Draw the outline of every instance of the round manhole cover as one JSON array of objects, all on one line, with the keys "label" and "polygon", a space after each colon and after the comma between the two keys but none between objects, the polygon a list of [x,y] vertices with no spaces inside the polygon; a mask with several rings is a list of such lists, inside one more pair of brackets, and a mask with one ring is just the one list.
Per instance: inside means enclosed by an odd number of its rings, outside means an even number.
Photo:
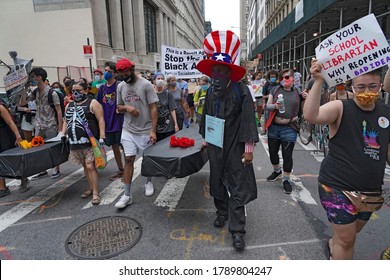
[{"label": "round manhole cover", "polygon": [[66,241],[65,248],[70,255],[80,259],[105,259],[116,256],[132,248],[139,240],[142,234],[142,226],[135,220],[127,217],[115,216],[110,216],[97,219],[89,222],[81,226],[72,232]]}]

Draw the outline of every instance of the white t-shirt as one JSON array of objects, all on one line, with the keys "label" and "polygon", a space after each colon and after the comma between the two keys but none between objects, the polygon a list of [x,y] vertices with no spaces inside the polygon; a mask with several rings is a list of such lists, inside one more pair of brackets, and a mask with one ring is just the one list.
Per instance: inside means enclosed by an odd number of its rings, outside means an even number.
[{"label": "white t-shirt", "polygon": [[117,90],[117,105],[129,105],[134,107],[139,113],[139,115],[135,117],[128,112],[124,113],[124,118],[123,129],[131,133],[138,134],[149,134],[152,126],[150,109],[148,104],[152,104],[158,102],[158,97],[154,89],[152,84],[147,80],[139,76],[134,83],[127,83],[123,81],[118,85]]}]

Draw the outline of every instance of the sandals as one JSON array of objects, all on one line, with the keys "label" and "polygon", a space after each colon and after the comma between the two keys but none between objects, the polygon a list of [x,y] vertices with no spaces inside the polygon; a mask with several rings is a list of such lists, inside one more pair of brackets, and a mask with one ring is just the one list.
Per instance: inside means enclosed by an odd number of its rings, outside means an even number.
[{"label": "sandals", "polygon": [[110,176],[110,180],[113,181],[114,181],[119,178],[123,178],[124,173],[123,170],[120,170],[118,171],[114,174]]},{"label": "sandals", "polygon": [[87,189],[89,190],[84,191],[81,196],[81,198],[87,198],[93,194],[91,193],[93,193],[91,189]]},{"label": "sandals", "polygon": [[99,205],[101,200],[100,195],[98,194],[93,194],[92,204],[95,205]]}]

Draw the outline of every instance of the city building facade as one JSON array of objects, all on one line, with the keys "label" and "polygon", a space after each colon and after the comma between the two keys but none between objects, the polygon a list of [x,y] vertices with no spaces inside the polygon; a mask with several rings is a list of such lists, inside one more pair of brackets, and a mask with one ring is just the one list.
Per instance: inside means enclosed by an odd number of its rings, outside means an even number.
[{"label": "city building facade", "polygon": [[[61,80],[64,76],[69,75],[76,79],[83,77],[91,78],[90,68],[103,67],[106,60],[115,60],[126,57],[135,62],[137,71],[155,71],[159,69],[160,55],[162,44],[180,48],[196,49],[202,47],[204,35],[204,0],[101,0],[97,1],[85,0],[1,0],[0,5],[0,14],[3,22],[9,24],[0,29],[0,59],[12,65],[12,60],[7,53],[12,50],[17,51],[20,58],[34,59],[33,66],[41,66],[48,70],[50,81]],[[84,58],[83,45],[87,45],[87,39],[93,50],[93,57],[90,61]],[[0,76],[3,77],[9,69],[0,65]],[[3,86],[3,82],[0,78],[0,92]]]}]

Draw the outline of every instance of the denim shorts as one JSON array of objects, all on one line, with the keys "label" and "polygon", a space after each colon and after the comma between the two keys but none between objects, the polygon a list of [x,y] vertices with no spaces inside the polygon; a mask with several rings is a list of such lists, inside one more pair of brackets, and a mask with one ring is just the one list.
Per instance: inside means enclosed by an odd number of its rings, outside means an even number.
[{"label": "denim shorts", "polygon": [[297,138],[297,133],[293,128],[289,127],[286,125],[281,125],[273,123],[272,123],[268,129],[268,138],[273,139],[277,139],[286,142],[291,142],[295,143]]},{"label": "denim shorts", "polygon": [[372,214],[372,212],[358,212],[355,207],[342,191],[319,183],[319,194],[320,200],[322,205],[326,211],[329,222],[335,224],[349,224],[355,222],[357,218],[364,221],[368,221]]}]

